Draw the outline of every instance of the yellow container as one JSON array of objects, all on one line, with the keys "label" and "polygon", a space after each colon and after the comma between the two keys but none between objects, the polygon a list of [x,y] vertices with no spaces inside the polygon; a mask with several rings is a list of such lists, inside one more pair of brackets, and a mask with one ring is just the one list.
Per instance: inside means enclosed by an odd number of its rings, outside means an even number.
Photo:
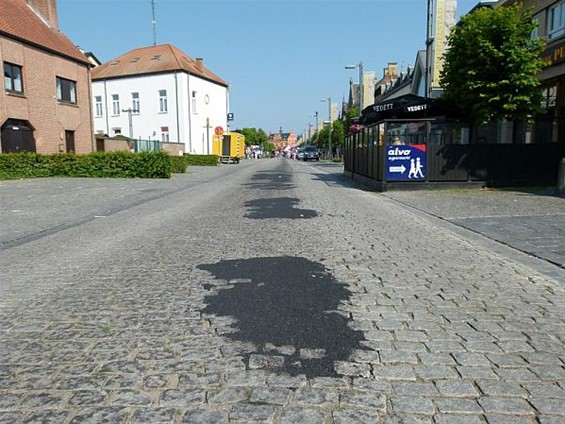
[{"label": "yellow container", "polygon": [[239,133],[235,132],[231,132],[224,135],[220,148],[220,143],[215,143],[214,144],[214,152],[217,144],[222,151],[219,151],[220,161],[223,163],[239,163],[240,159],[244,158],[245,150],[245,136]]}]

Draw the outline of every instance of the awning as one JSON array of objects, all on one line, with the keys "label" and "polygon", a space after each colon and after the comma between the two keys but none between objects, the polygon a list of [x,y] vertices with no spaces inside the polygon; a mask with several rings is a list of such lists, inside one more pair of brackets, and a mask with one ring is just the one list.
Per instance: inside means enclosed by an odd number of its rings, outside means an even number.
[{"label": "awning", "polygon": [[443,104],[432,98],[423,97],[410,94],[405,95],[376,103],[366,108],[362,111],[362,115],[359,121],[362,125],[367,125],[388,119],[413,119],[426,118],[445,115],[445,108]]}]

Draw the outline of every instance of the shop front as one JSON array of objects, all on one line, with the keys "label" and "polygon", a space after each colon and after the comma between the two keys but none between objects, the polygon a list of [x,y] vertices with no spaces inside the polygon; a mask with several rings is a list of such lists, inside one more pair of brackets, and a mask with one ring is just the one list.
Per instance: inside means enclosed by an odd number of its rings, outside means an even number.
[{"label": "shop front", "polygon": [[529,184],[553,184],[557,177],[560,158],[565,157],[565,142],[503,143],[471,138],[471,128],[447,110],[445,105],[430,99],[410,95],[373,105],[365,109],[359,122],[361,128],[347,135],[344,145],[344,173],[354,179],[383,191],[400,188],[427,188],[441,186],[475,186]]}]

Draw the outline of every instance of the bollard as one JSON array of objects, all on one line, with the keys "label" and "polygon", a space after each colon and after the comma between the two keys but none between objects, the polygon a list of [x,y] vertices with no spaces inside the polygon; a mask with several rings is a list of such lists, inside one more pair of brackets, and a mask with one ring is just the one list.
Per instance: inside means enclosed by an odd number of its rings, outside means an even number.
[{"label": "bollard", "polygon": [[556,194],[560,196],[565,196],[565,158],[562,158],[559,165],[558,175],[557,182],[556,190]]}]

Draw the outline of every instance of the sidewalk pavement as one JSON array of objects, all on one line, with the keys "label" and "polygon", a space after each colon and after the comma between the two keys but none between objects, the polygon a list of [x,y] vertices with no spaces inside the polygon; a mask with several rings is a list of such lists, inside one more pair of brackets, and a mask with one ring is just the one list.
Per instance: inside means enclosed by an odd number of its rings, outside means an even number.
[{"label": "sidewalk pavement", "polygon": [[[490,240],[490,249],[503,248],[504,253],[530,265],[565,285],[565,198],[555,195],[555,187],[544,187],[522,188],[518,187],[509,189],[493,189],[485,188],[421,190],[394,190],[377,194],[395,202],[400,206],[421,212],[445,224],[451,224],[450,228],[476,240]],[[342,164],[325,164],[324,170],[345,184],[357,185],[342,174],[343,168]]]},{"label": "sidewalk pavement", "polygon": [[384,196],[408,206],[486,237],[534,257],[542,259],[565,270],[565,199],[552,195],[553,190],[546,188],[526,190],[515,189],[509,190],[491,189],[448,190],[398,192],[386,192]]}]

